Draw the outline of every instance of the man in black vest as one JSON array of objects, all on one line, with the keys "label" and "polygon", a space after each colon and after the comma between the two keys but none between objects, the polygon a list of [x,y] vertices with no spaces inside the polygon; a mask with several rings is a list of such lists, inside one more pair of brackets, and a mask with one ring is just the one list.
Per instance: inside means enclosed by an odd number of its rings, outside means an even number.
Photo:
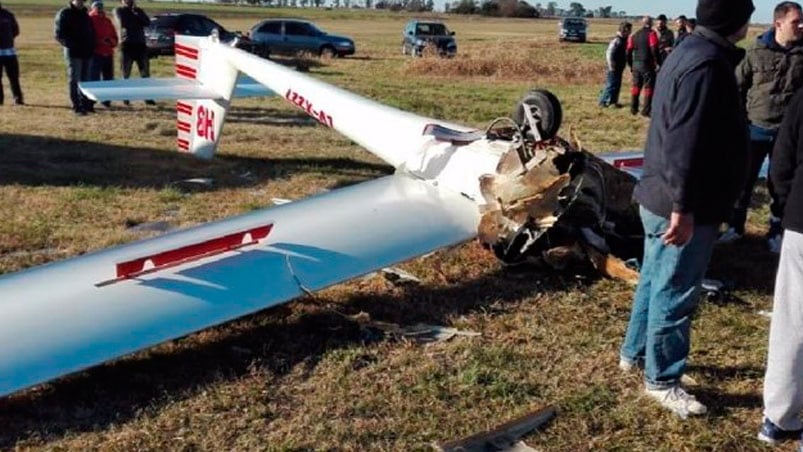
[{"label": "man in black vest", "polygon": [[92,102],[87,99],[78,89],[78,82],[89,80],[89,64],[94,48],[94,31],[83,0],[71,0],[69,5],[57,14],[55,24],[55,39],[64,47],[64,56],[67,66],[69,86],[69,93],[73,110],[76,115],[85,115],[89,112],[93,112]]},{"label": "man in black vest", "polygon": [[640,95],[643,94],[643,106],[641,112],[643,116],[650,116],[651,104],[655,82],[656,72],[658,64],[658,35],[652,28],[652,17],[644,16],[642,20],[642,28],[630,36],[627,43],[626,52],[628,65],[631,67],[632,75],[631,100],[631,113],[635,115],[639,112]]},{"label": "man in black vest", "polygon": [[632,25],[625,21],[620,24],[617,34],[610,43],[606,51],[607,73],[606,82],[599,99],[599,105],[602,107],[607,107],[622,108],[618,101],[620,92],[623,72],[626,66],[626,43],[632,29]]}]

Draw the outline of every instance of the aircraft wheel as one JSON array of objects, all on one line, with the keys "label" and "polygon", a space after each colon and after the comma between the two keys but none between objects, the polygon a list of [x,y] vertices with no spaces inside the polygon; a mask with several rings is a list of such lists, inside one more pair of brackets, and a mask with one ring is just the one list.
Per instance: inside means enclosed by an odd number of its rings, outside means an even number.
[{"label": "aircraft wheel", "polygon": [[544,140],[553,138],[557,133],[562,121],[562,108],[557,97],[549,91],[540,89],[530,90],[517,104],[512,115],[513,120],[520,126],[526,125],[525,109],[529,109],[535,119],[538,120],[538,132]]}]

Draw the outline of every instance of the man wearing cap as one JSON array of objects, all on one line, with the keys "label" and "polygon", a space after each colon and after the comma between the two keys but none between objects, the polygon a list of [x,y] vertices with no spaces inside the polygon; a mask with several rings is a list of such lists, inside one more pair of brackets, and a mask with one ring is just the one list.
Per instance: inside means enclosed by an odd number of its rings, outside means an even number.
[{"label": "man wearing cap", "polygon": [[[120,30],[121,52],[121,65],[122,75],[125,80],[130,77],[133,64],[136,63],[141,77],[145,78],[150,77],[149,59],[144,30],[150,23],[150,18],[143,10],[135,5],[135,0],[121,0],[121,6],[114,9],[115,17]],[[153,100],[147,100],[146,104],[154,104]],[[125,105],[130,102],[124,101]]]},{"label": "man wearing cap", "polygon": [[[765,158],[771,158],[774,142],[786,108],[795,91],[803,85],[803,32],[800,27],[803,17],[800,4],[788,0],[778,4],[774,10],[773,28],[758,37],[754,45],[748,49],[746,57],[737,70],[741,98],[750,122],[750,167],[747,181],[726,229],[720,237],[720,243],[736,240],[744,235],[747,215],[756,181]],[[766,238],[769,251],[776,253],[780,251],[782,235],[781,219],[783,214],[772,181],[768,179],[768,190],[771,198],[769,228]]]},{"label": "man wearing cap", "polygon": [[677,50],[670,53],[659,74],[645,150],[643,174],[634,191],[645,232],[644,256],[629,323],[620,353],[620,370],[633,371],[643,367],[646,394],[682,418],[705,413],[708,409],[680,386],[690,348],[690,329],[704,273],[710,259],[720,223],[726,219],[743,183],[747,165],[748,137],[746,118],[739,102],[735,69],[745,52],[734,45],[746,36],[749,19],[754,9],[751,0],[699,0],[697,7],[698,27]]},{"label": "man wearing cap", "polygon": [[656,19],[656,29],[658,36],[658,53],[659,59],[658,64],[661,65],[671,51],[674,45],[675,37],[671,29],[668,28],[667,23],[667,17],[663,14],[659,14]]},{"label": "man wearing cap", "polygon": [[71,0],[69,5],[57,14],[55,24],[55,38],[63,46],[64,56],[67,67],[70,101],[75,114],[84,115],[93,111],[92,104],[78,89],[78,82],[89,80],[89,65],[94,47],[94,31],[84,4],[84,0]]},{"label": "man wearing cap", "polygon": [[650,112],[656,73],[659,59],[658,52],[658,35],[652,28],[652,18],[645,15],[642,19],[642,27],[628,38],[626,49],[627,61],[632,73],[631,98],[631,114],[636,115],[639,111],[640,98],[643,94],[643,106],[641,112],[643,116],[649,116]]},{"label": "man wearing cap", "polygon": [[[95,44],[93,53],[90,63],[90,73],[89,80],[93,81],[113,79],[113,57],[114,49],[118,43],[117,33],[111,21],[105,13],[103,1],[95,0],[91,5],[89,16],[92,24],[95,35]],[[110,107],[110,102],[104,101],[103,103],[106,107]]]},{"label": "man wearing cap", "polygon": [[15,105],[24,105],[23,97],[19,81],[19,66],[16,51],[14,45],[14,40],[19,34],[19,27],[14,15],[0,4],[0,106],[4,101],[4,96],[2,84],[2,75],[4,70],[9,79],[9,81]]}]

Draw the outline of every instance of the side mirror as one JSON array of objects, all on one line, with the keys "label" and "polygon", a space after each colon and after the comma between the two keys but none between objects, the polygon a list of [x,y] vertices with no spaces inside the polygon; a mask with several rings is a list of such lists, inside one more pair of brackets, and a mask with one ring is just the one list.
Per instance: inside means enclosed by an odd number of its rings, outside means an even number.
[{"label": "side mirror", "polygon": [[413,35],[413,31],[412,30],[408,30],[407,33],[407,34],[411,36]]}]

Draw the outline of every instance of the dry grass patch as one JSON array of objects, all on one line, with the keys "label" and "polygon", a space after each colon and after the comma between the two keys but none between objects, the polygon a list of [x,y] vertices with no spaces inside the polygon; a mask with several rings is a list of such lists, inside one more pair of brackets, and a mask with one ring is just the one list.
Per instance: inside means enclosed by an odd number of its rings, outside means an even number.
[{"label": "dry grass patch", "polygon": [[525,80],[532,83],[555,84],[581,84],[588,83],[589,75],[604,72],[604,61],[593,61],[573,53],[573,45],[542,42],[505,44],[499,43],[480,47],[476,46],[449,59],[439,58],[431,52],[425,53],[424,57],[410,60],[405,67],[408,74],[446,77],[485,77],[509,80]]}]

